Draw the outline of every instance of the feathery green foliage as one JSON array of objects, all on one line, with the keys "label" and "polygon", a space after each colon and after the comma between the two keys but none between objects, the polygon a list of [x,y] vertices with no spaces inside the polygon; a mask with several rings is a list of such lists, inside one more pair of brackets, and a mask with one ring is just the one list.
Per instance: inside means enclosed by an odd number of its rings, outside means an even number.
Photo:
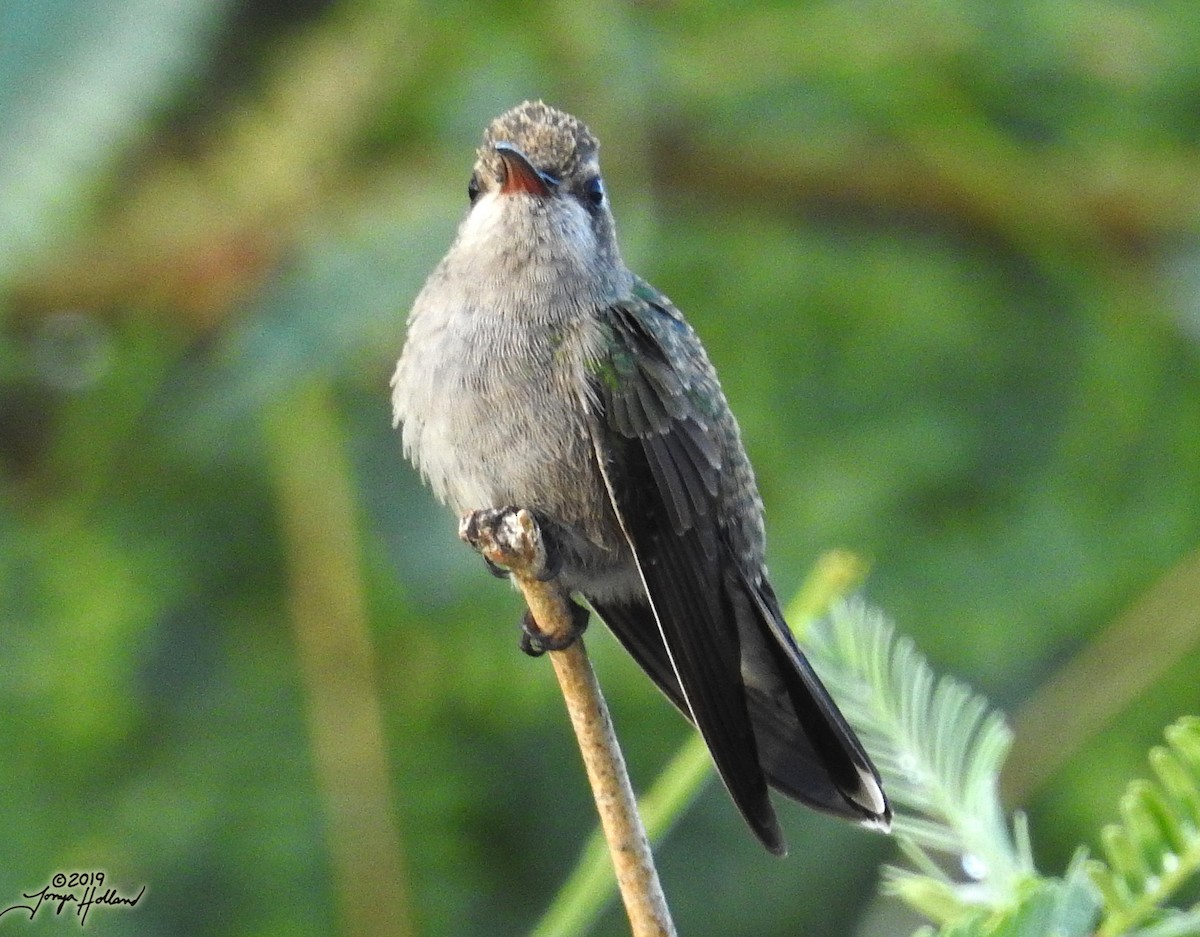
[{"label": "feathery green foliage", "polygon": [[1106,861],[1091,860],[1088,871],[1105,898],[1106,915],[1098,935],[1108,937],[1129,933],[1131,928],[1152,921],[1156,926],[1138,934],[1200,933],[1200,905],[1183,914],[1162,911],[1163,904],[1177,892],[1182,884],[1200,872],[1200,718],[1186,717],[1165,730],[1167,745],[1154,748],[1148,756],[1156,781],[1136,780],[1130,783],[1119,804],[1121,820],[1101,831]]},{"label": "feathery green foliage", "polygon": [[[897,638],[893,627],[880,612],[857,600],[836,605],[828,618],[813,629],[805,646],[815,666],[874,758],[896,811],[894,833],[921,874],[889,870],[887,887],[936,920],[950,920],[963,908],[1003,907],[1019,884],[1034,875],[1026,837],[1011,834],[997,795],[999,773],[1012,736],[1001,715],[990,708],[984,699],[956,680],[936,677],[909,638]],[[935,854],[957,856],[965,879],[956,882],[936,863]]]},{"label": "feathery green foliage", "polygon": [[[1080,937],[1084,935],[1158,937],[1200,933],[1200,905],[1184,910],[1164,906],[1200,869],[1200,717],[1185,717],[1166,730],[1167,745],[1151,750],[1150,761],[1156,781],[1132,781],[1120,804],[1121,820],[1101,832],[1107,862],[1089,859],[1081,848],[1062,879],[1042,876],[1034,868],[1024,819],[1018,814],[1011,835],[998,794],[999,773],[1012,736],[1002,718],[983,698],[949,677],[936,678],[909,638],[897,637],[893,627],[880,612],[858,601],[842,603],[809,635],[808,654],[876,759],[897,813],[894,828],[901,851],[912,861],[913,869],[886,868],[884,887],[940,925],[939,937]],[[952,878],[934,856],[938,853],[958,858],[964,877]]]},{"label": "feathery green foliage", "polygon": [[982,908],[968,909],[937,931],[930,928],[922,928],[915,937],[972,937],[1083,937],[1091,933],[1096,916],[1096,898],[1086,874],[1084,854],[1080,851],[1064,879],[1028,878],[1014,893],[1012,906],[999,910]]}]

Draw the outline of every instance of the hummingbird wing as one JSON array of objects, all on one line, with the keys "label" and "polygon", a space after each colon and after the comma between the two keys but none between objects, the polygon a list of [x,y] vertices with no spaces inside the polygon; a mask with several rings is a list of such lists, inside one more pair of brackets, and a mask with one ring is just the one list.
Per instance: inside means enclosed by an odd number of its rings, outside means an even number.
[{"label": "hummingbird wing", "polygon": [[767,778],[781,791],[826,812],[885,823],[889,814],[876,774],[861,746],[791,638],[774,596],[760,569],[746,570],[722,502],[722,472],[729,472],[726,431],[732,419],[700,342],[669,301],[639,281],[632,299],[609,308],[603,318],[607,353],[597,362],[588,395],[593,443],[611,503],[635,557],[647,602],[591,602],[599,614],[668,697],[696,724],[736,805],[763,844],[778,854],[786,849],[767,791]]}]

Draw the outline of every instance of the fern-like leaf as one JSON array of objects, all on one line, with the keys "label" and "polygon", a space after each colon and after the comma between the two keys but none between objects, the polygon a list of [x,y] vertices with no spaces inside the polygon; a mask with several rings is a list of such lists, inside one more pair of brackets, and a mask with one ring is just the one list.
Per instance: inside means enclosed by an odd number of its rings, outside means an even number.
[{"label": "fern-like leaf", "polygon": [[[813,626],[805,641],[806,651],[879,768],[896,813],[894,832],[918,872],[889,869],[885,887],[937,922],[948,922],[968,910],[1011,908],[1020,885],[1035,876],[1026,837],[1012,835],[998,796],[999,772],[1012,738],[1002,716],[965,685],[948,677],[938,679],[910,640],[896,637],[892,624],[879,612],[856,600],[837,604],[827,618]],[[934,856],[956,857],[963,874],[950,876]]]},{"label": "fern-like leaf", "polygon": [[1084,937],[1091,934],[1098,911],[1097,895],[1087,876],[1085,854],[1080,850],[1063,879],[1031,878],[1025,880],[1017,890],[1013,906],[1000,910],[981,908],[957,915],[953,922],[936,932],[929,928],[920,933],[927,937],[976,937]]},{"label": "fern-like leaf", "polygon": [[1131,783],[1119,802],[1120,821],[1103,829],[1101,836],[1106,861],[1094,860],[1088,864],[1090,875],[1104,897],[1107,913],[1098,937],[1117,937],[1145,924],[1152,925],[1138,934],[1194,934],[1200,932],[1200,926],[1187,930],[1188,922],[1200,924],[1200,912],[1195,907],[1185,914],[1164,910],[1164,905],[1185,882],[1200,873],[1200,717],[1187,717],[1168,727],[1165,733],[1167,745],[1154,748],[1149,758],[1155,781],[1138,780]]}]

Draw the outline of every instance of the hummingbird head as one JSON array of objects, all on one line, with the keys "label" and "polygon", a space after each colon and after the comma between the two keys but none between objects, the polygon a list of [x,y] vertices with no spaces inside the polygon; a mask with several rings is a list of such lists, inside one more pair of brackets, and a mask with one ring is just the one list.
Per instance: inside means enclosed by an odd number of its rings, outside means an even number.
[{"label": "hummingbird head", "polygon": [[566,291],[581,299],[592,293],[601,301],[620,291],[629,277],[619,257],[613,219],[599,169],[597,140],[582,122],[539,101],[523,103],[492,121],[485,131],[468,188],[471,205],[454,248],[471,256],[478,277],[493,273],[511,285],[564,282]]}]

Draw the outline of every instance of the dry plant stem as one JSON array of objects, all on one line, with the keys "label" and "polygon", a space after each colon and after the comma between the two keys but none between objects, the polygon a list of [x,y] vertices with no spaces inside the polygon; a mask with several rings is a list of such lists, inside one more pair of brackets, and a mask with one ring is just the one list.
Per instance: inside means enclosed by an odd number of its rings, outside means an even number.
[{"label": "dry plant stem", "polygon": [[[580,637],[564,649],[549,652],[578,741],[634,937],[673,937],[676,933],[658,877],[647,838],[608,710]],[[545,567],[545,555],[537,525],[530,513],[524,510],[509,514],[494,528],[482,530],[475,546],[488,560],[510,570],[538,627],[551,640],[574,633],[569,598],[556,580],[542,581],[536,574]]]},{"label": "dry plant stem", "polygon": [[[549,652],[577,737],[634,937],[673,937],[675,930],[657,874],[650,848],[606,706],[581,638],[563,650]],[[546,589],[546,584],[537,582],[535,588]]]}]

